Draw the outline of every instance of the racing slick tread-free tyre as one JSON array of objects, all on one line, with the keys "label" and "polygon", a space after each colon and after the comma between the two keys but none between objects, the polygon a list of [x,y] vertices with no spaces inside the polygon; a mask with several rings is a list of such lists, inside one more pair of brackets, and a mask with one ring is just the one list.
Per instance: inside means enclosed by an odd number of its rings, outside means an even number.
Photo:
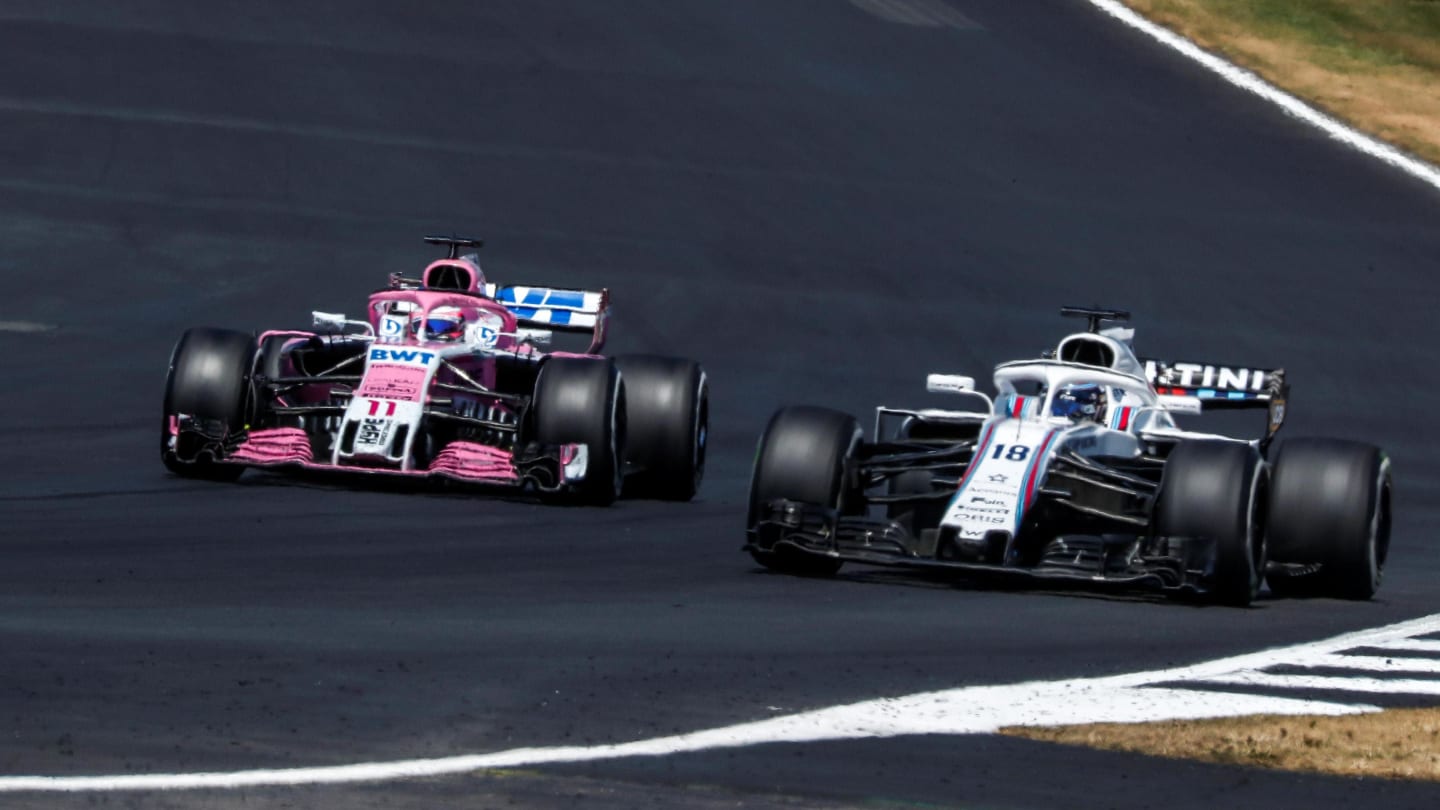
[{"label": "racing slick tread-free tyre", "polygon": [[1302,438],[1287,440],[1279,448],[1273,465],[1267,533],[1273,560],[1318,568],[1298,574],[1276,569],[1267,578],[1272,592],[1279,596],[1329,596],[1360,600],[1371,599],[1381,582],[1388,553],[1391,519],[1391,474],[1389,460],[1379,448],[1366,444],[1336,439]]},{"label": "racing slick tread-free tyre", "polygon": [[1161,536],[1184,538],[1209,538],[1213,543],[1213,557],[1207,591],[1209,599],[1222,604],[1245,607],[1256,597],[1266,568],[1265,513],[1266,468],[1257,451],[1245,444],[1214,441],[1183,441],[1172,451],[1165,464],[1157,506],[1156,531]]},{"label": "racing slick tread-free tyre", "polygon": [[625,386],[628,435],[625,450],[625,461],[639,470],[626,481],[626,494],[675,501],[689,501],[697,494],[703,477],[708,429],[708,385],[705,373],[699,364],[687,359],[642,355],[615,358]]},{"label": "racing slick tread-free tyre", "polygon": [[[858,423],[851,415],[829,409],[809,406],[795,406],[779,410],[772,418],[763,435],[758,449],[750,490],[747,528],[754,527],[764,505],[777,498],[822,506],[844,514],[853,510],[859,494],[846,491],[846,465],[860,444],[862,433]],[[830,576],[840,569],[842,561],[782,548],[772,552],[752,551],[753,558],[764,567],[780,572],[804,576]]]},{"label": "racing slick tread-free tyre", "polygon": [[208,456],[192,459],[181,459],[169,446],[169,418],[181,413],[206,420],[220,420],[231,432],[245,428],[250,402],[250,381],[257,348],[254,336],[245,332],[197,326],[186,331],[173,350],[165,388],[161,437],[161,458],[166,468],[176,475],[209,480],[234,481],[244,472],[243,466],[216,464]]},{"label": "racing slick tread-free tyre", "polygon": [[583,443],[589,448],[586,474],[574,496],[579,502],[599,506],[610,505],[619,497],[623,479],[623,454],[626,442],[627,413],[624,387],[620,373],[611,360],[559,357],[545,361],[536,380],[534,399],[534,424],[536,440],[545,444]]}]

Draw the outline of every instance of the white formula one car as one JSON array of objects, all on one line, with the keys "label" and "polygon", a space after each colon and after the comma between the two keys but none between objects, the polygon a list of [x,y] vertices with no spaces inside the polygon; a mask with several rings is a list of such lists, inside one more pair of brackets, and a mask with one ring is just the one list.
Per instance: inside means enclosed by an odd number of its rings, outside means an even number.
[{"label": "white formula one car", "polygon": [[[856,418],[818,407],[787,407],[774,414],[760,442],[751,484],[746,549],[766,568],[801,575],[832,575],[845,562],[951,569],[1052,579],[1148,585],[1229,605],[1247,605],[1267,579],[1272,593],[1369,599],[1380,585],[1391,527],[1391,476],[1388,458],[1377,446],[1335,439],[1297,438],[1271,448],[1284,419],[1288,388],[1283,371],[1142,360],[1132,350],[1133,329],[1101,325],[1128,320],[1128,312],[1066,307],[1061,314],[1089,319],[1089,331],[1069,335],[1041,359],[1005,363],[995,367],[993,400],[965,376],[931,374],[928,390],[962,396],[984,409],[956,410],[877,408],[874,439],[866,442]],[[1268,410],[1268,430],[1256,441],[1180,429],[1173,417],[1217,408],[1260,408]]]}]

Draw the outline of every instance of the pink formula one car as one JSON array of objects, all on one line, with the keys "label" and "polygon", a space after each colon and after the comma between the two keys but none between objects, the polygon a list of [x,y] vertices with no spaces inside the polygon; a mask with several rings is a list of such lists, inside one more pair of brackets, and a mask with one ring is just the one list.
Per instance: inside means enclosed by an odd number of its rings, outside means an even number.
[{"label": "pink formula one car", "polygon": [[[448,245],[448,257],[429,263],[419,280],[392,275],[390,287],[370,295],[364,320],[316,312],[314,329],[248,333],[210,328],[188,329],[173,350],[165,392],[160,454],[167,469],[181,476],[233,481],[248,467],[331,470],[363,474],[436,477],[515,488],[601,505],[615,501],[624,485],[628,494],[679,500],[692,499],[702,481],[708,418],[708,392],[705,371],[693,361],[655,356],[601,357],[608,315],[608,292],[487,284],[475,255],[458,256],[460,248],[481,246],[480,240],[427,236],[426,243]],[[589,337],[589,346],[578,352],[544,351],[559,332]]]}]

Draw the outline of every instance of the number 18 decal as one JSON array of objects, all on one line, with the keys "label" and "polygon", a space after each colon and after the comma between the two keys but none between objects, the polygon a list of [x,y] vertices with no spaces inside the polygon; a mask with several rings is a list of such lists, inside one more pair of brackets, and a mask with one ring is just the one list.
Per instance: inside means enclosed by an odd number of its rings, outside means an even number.
[{"label": "number 18 decal", "polygon": [[1032,447],[1024,445],[1018,445],[996,444],[991,459],[1002,459],[1015,462],[1025,461],[1028,457]]}]

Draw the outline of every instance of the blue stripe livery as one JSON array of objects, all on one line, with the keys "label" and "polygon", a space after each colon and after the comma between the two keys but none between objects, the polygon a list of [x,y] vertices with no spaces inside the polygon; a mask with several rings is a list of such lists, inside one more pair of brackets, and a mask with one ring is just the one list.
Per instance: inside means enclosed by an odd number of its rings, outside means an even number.
[{"label": "blue stripe livery", "polygon": [[569,307],[578,309],[584,307],[584,294],[581,292],[562,290],[551,290],[545,302],[548,306]]},{"label": "blue stripe livery", "polygon": [[571,323],[571,318],[574,313],[568,310],[544,310],[526,306],[509,306],[510,311],[519,319],[530,320],[558,325],[567,325]]},{"label": "blue stripe livery", "polygon": [[579,310],[585,308],[585,293],[580,291],[560,290],[551,290],[540,288],[531,288],[526,291],[523,300],[519,299],[517,291],[512,288],[501,288],[496,297],[501,304],[529,307],[565,307]]},{"label": "blue stripe livery", "polygon": [[1244,400],[1259,396],[1251,392],[1235,391],[1226,392],[1213,389],[1198,389],[1195,393],[1196,397],[1202,399],[1213,399]]}]

